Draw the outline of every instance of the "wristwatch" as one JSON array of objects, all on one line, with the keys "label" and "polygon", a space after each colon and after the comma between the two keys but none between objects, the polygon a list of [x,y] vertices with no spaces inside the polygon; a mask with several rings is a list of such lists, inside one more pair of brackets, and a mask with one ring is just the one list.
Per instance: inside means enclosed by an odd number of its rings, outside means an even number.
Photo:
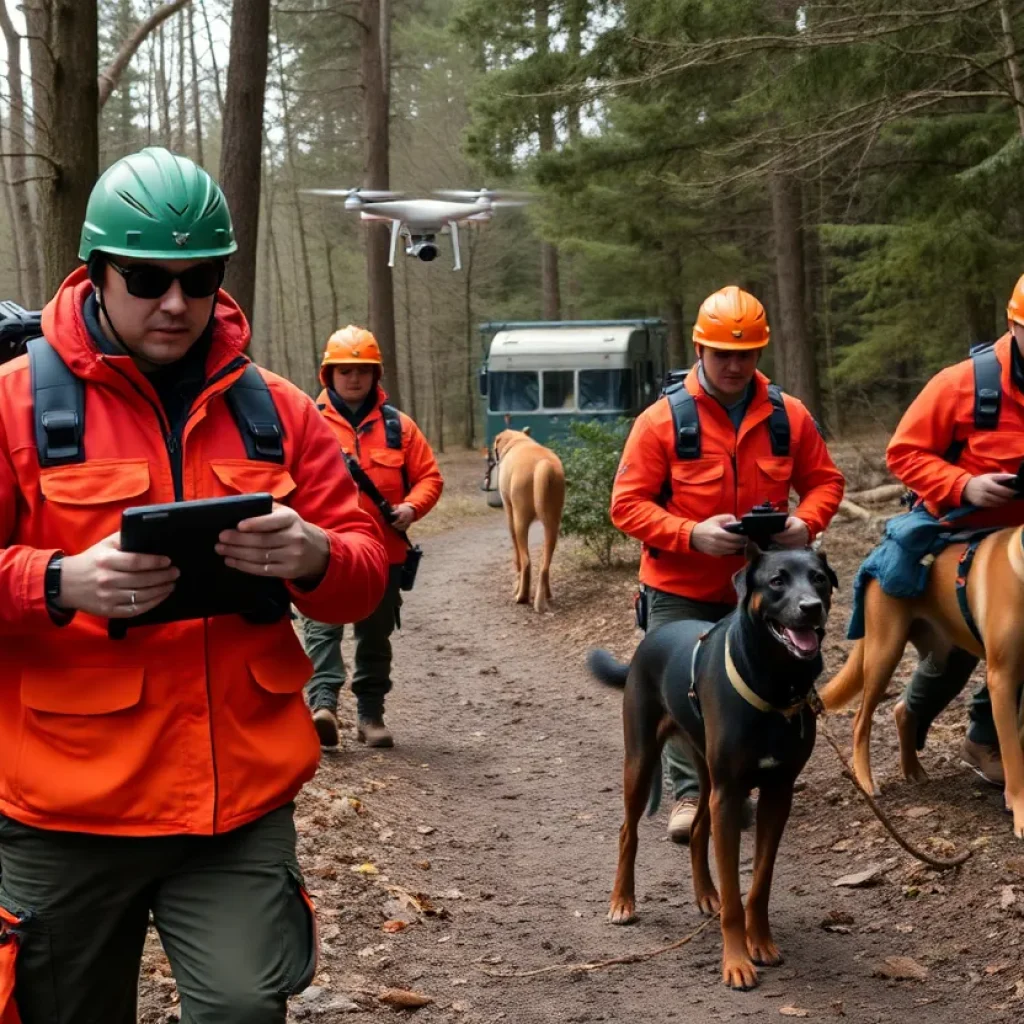
[{"label": "wristwatch", "polygon": [[58,552],[52,556],[46,568],[44,582],[45,595],[48,603],[58,608],[61,588],[61,578],[64,553]]}]

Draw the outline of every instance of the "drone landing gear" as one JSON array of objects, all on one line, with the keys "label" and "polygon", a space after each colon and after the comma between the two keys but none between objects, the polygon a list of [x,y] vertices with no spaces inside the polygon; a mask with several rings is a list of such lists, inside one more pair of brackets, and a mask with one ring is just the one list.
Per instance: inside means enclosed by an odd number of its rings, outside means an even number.
[{"label": "drone landing gear", "polygon": [[452,242],[454,258],[454,265],[453,270],[458,272],[461,268],[460,250],[459,239],[459,231],[457,222],[453,220],[450,224]]},{"label": "drone landing gear", "polygon": [[388,266],[392,268],[395,266],[395,258],[397,245],[402,225],[400,221],[394,220],[391,225],[391,230],[390,253]]}]

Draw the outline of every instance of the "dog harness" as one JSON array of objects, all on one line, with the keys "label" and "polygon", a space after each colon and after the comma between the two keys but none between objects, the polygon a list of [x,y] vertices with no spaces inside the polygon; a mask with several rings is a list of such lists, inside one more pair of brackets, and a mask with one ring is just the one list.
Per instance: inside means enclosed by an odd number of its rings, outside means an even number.
[{"label": "dog harness", "polygon": [[[726,633],[724,649],[724,658],[726,675],[734,690],[749,704],[761,713],[777,713],[787,720],[791,720],[807,708],[816,716],[824,712],[824,707],[816,690],[813,686],[805,697],[796,703],[784,708],[779,708],[760,697],[744,680],[737,667],[731,654],[729,633]],[[688,695],[698,717],[703,720],[696,688],[698,654],[704,641],[713,632],[709,630],[698,638],[691,659],[691,677]]]},{"label": "dog harness", "polygon": [[967,580],[978,548],[984,537],[976,537],[968,543],[959,560],[956,581],[956,595],[960,612],[971,632],[980,645],[984,648],[984,642],[969,605],[967,591]]}]

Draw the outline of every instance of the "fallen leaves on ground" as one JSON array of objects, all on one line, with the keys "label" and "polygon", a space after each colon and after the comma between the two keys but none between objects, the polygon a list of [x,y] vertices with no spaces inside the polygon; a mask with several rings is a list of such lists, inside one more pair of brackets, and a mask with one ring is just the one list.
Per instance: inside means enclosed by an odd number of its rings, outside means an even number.
[{"label": "fallen leaves on ground", "polygon": [[894,980],[908,980],[923,981],[928,977],[928,969],[910,957],[904,956],[892,956],[884,959],[874,972],[882,977]]},{"label": "fallen leaves on ground", "polygon": [[386,1005],[406,1009],[416,1009],[430,1005],[434,1002],[433,998],[421,993],[399,989],[385,989],[378,996],[378,1001]]}]

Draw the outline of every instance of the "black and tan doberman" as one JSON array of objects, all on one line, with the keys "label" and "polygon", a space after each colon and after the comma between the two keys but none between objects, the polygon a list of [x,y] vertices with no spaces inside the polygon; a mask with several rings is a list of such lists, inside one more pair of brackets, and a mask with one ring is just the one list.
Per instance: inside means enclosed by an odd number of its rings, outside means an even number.
[{"label": "black and tan doberman", "polygon": [[[824,556],[809,550],[754,552],[746,568],[736,576],[739,607],[717,624],[686,621],[662,625],[643,639],[627,667],[603,651],[591,651],[587,663],[593,675],[606,684],[623,688],[625,818],[620,834],[618,867],[608,919],[625,925],[635,917],[634,869],[638,822],[650,797],[650,814],[658,807],[661,786],[660,751],[668,736],[679,734],[693,752],[700,779],[700,793],[690,841],[695,899],[703,914],[721,913],[724,983],[743,990],[758,984],[755,964],[772,965],[783,962],[768,923],[768,905],[776,854],[790,811],[795,781],[810,756],[815,740],[813,684],[822,670],[820,645],[837,581]],[[744,911],[738,879],[743,802],[758,787],[754,877]],[[709,833],[714,837],[719,888],[712,881],[708,856]]]}]

